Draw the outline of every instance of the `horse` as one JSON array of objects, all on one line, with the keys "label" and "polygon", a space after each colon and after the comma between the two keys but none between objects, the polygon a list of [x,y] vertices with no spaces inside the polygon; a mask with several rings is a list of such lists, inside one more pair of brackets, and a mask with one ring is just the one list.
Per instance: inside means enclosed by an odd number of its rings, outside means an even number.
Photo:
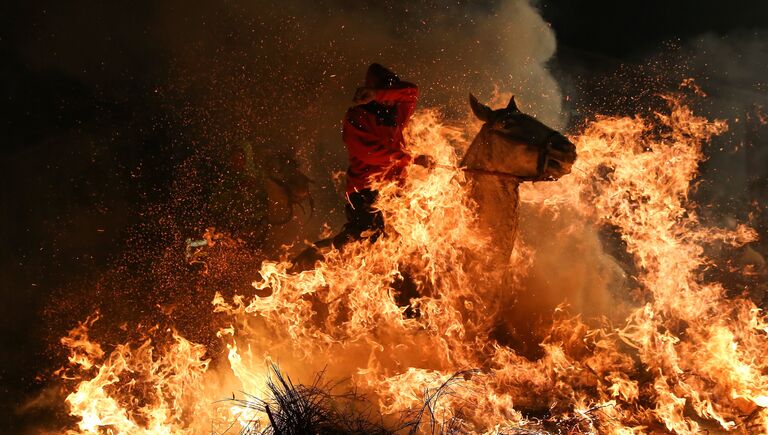
[{"label": "horse", "polygon": [[[485,123],[470,145],[459,165],[468,173],[471,184],[470,195],[478,206],[479,224],[493,236],[495,243],[493,248],[495,260],[504,260],[503,256],[510,257],[516,233],[519,200],[518,189],[520,183],[526,181],[543,181],[556,180],[569,173],[576,158],[576,147],[562,134],[518,109],[513,95],[506,108],[494,110],[483,104],[470,94],[470,106],[476,117]],[[334,245],[333,237],[315,243],[293,259],[292,272],[299,272],[310,268],[324,256],[321,251]]]},{"label": "horse", "polygon": [[569,173],[577,157],[576,148],[564,135],[527,114],[519,110],[513,95],[506,107],[494,110],[480,102],[470,93],[469,102],[473,114],[484,123],[470,145],[460,164],[467,174],[470,183],[469,194],[477,205],[478,223],[494,240],[491,256],[493,264],[504,264],[509,260],[517,233],[519,198],[519,185],[523,182],[554,181]]}]

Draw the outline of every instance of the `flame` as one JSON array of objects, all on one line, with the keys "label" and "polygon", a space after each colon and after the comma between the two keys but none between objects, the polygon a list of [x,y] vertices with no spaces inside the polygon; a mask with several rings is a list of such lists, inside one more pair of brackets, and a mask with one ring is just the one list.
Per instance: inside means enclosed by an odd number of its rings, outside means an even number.
[{"label": "flame", "polygon": [[[616,228],[635,264],[640,303],[616,299],[617,313],[626,314],[618,328],[608,319],[595,325],[558,307],[541,343],[542,358],[528,360],[496,337],[514,300],[528,297],[522,278],[537,260],[536,240],[519,240],[508,265],[493,264],[493,237],[478,226],[475,206],[468,197],[464,173],[458,167],[457,150],[466,149],[469,133],[461,126],[445,123],[433,109],[417,113],[406,137],[413,153],[432,155],[440,167],[430,171],[414,166],[403,184],[378,185],[387,231],[375,244],[366,240],[350,244],[341,252],[333,250],[311,270],[291,275],[289,262],[263,262],[255,289],[271,288],[270,296],[239,295],[230,300],[216,294],[212,307],[229,325],[218,333],[228,351],[211,365],[205,348],[171,332],[170,345],[154,346],[152,341],[114,346],[110,352],[87,337],[96,317],[83,322],[61,341],[71,352],[70,365],[61,375],[72,389],[66,401],[78,424],[70,433],[180,433],[206,431],[227,434],[227,421],[243,428],[264,428],[270,419],[259,410],[218,403],[238,391],[265,398],[269,367],[273,362],[299,380],[325,369],[330,377],[345,378],[369,398],[388,419],[428,406],[431,422],[422,432],[447,425],[478,433],[560,427],[570,431],[627,434],[664,430],[686,434],[714,427],[768,432],[768,365],[765,361],[767,322],[763,313],[747,298],[726,296],[725,284],[704,280],[702,270],[710,264],[704,247],[717,241],[738,247],[755,239],[754,231],[742,225],[733,230],[704,226],[688,196],[707,141],[726,130],[726,123],[698,117],[677,97],[664,97],[669,108],[647,117],[598,117],[573,138],[580,155],[572,173],[557,182],[522,185],[520,195],[530,212],[579,219],[561,230],[573,233],[598,224]],[[409,311],[402,306],[404,282],[416,287]],[[504,279],[506,269],[514,271],[512,281]]]},{"label": "flame", "polygon": [[205,347],[190,342],[171,330],[173,344],[155,350],[149,339],[134,349],[128,344],[118,345],[108,356],[88,340],[87,329],[99,317],[92,317],[70,333],[69,338],[77,336],[78,340],[62,339],[63,344],[71,350],[70,362],[75,362],[79,370],[76,376],[69,379],[79,379],[85,377],[66,398],[71,413],[81,418],[78,424],[79,433],[98,433],[107,428],[119,433],[147,434],[170,433],[179,433],[187,427],[185,422],[198,411],[201,404],[193,400],[201,393],[200,380],[208,368],[209,360],[203,358],[205,354]]}]

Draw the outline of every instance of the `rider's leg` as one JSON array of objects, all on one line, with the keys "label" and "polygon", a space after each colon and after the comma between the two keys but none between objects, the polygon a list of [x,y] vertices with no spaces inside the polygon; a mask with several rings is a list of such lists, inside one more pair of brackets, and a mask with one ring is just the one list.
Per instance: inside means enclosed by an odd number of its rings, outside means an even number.
[{"label": "rider's leg", "polygon": [[362,239],[364,233],[371,233],[366,236],[374,243],[383,231],[384,225],[382,213],[374,208],[375,201],[378,196],[378,192],[368,189],[362,191],[350,193],[345,208],[347,222],[339,233],[334,237],[318,241],[304,250],[292,261],[293,265],[290,270],[294,274],[313,268],[317,261],[322,259],[324,250],[332,247],[341,250],[348,243]]}]

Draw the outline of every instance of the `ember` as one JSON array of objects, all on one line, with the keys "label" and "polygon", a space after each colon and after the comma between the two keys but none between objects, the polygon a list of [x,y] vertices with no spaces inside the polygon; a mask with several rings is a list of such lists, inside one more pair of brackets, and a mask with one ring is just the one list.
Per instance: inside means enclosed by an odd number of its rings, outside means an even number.
[{"label": "ember", "polygon": [[[465,149],[473,127],[447,126],[435,110],[418,111],[406,137],[413,152],[431,154],[441,169],[412,168],[404,188],[381,184],[379,206],[386,216],[388,236],[372,244],[368,240],[351,243],[343,252],[331,251],[314,269],[291,275],[288,262],[264,262],[254,288],[272,287],[268,298],[243,294],[230,299],[217,295],[212,308],[230,324],[218,333],[229,349],[228,360],[209,363],[203,349],[174,334],[175,345],[154,349],[151,343],[118,345],[109,355],[87,339],[87,321],[62,342],[72,349],[72,365],[66,372],[73,391],[67,399],[81,434],[109,428],[117,433],[200,431],[216,422],[220,434],[233,422],[256,431],[271,425],[266,411],[231,404],[223,413],[221,401],[239,391],[267,401],[270,363],[297,379],[308,380],[323,369],[329,378],[344,379],[377,407],[393,428],[400,417],[428,404],[433,425],[477,432],[567,428],[572,431],[622,433],[666,430],[687,433],[714,427],[768,430],[768,379],[763,355],[768,324],[761,311],[748,299],[727,297],[722,283],[702,281],[700,269],[708,263],[703,248],[716,240],[737,246],[753,240],[756,233],[743,225],[731,230],[703,226],[687,196],[702,154],[701,147],[714,135],[724,132],[726,124],[695,116],[678,96],[667,96],[668,110],[645,117],[623,118],[599,117],[572,138],[580,154],[572,173],[556,183],[522,184],[520,195],[527,210],[576,216],[586,225],[609,224],[616,227],[636,263],[639,301],[615,300],[624,318],[608,313],[619,326],[599,325],[557,312],[541,344],[543,356],[532,361],[493,337],[506,320],[498,314],[526,291],[520,279],[537,262],[535,242],[522,239],[508,266],[517,278],[502,285],[490,275],[501,268],[483,261],[493,242],[477,225],[477,216],[454,150]],[[397,303],[393,282],[406,270],[418,283],[419,296],[410,301],[418,314],[408,317]],[[475,370],[438,398],[431,393],[466,368]]]},{"label": "ember", "polygon": [[8,5],[3,37],[3,99],[12,105],[3,121],[4,272],[0,432],[80,435],[129,434],[521,434],[768,433],[768,240],[768,92],[767,6],[624,2],[557,2],[550,0],[480,0],[449,2],[350,0],[98,2],[77,8],[43,0]]}]

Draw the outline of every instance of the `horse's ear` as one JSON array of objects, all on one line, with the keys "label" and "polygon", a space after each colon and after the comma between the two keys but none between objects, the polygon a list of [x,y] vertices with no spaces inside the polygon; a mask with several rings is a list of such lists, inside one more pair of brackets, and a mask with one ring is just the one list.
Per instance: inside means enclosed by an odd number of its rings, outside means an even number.
[{"label": "horse's ear", "polygon": [[477,118],[485,122],[489,122],[492,118],[493,110],[489,107],[481,103],[470,93],[469,98],[470,105],[473,112]]},{"label": "horse's ear", "polygon": [[513,94],[507,106],[507,109],[509,110],[518,111],[519,113],[519,110],[516,104],[515,97]]}]

